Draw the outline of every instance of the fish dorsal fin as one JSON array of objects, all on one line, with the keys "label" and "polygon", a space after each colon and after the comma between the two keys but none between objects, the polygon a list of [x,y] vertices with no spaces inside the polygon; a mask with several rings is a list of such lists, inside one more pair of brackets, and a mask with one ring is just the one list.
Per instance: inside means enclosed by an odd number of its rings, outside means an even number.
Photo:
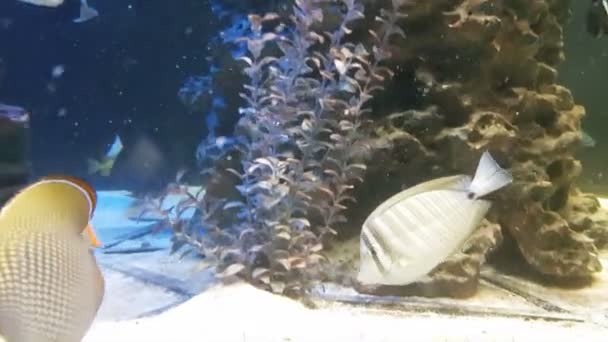
[{"label": "fish dorsal fin", "polygon": [[513,181],[512,175],[506,170],[501,168],[487,151],[482,154],[474,177],[470,185],[469,190],[475,199],[481,197],[505,186]]},{"label": "fish dorsal fin", "polygon": [[81,2],[80,11],[79,17],[73,20],[76,23],[81,23],[97,17],[99,14],[97,10],[87,4],[86,0],[82,0]]},{"label": "fish dorsal fin", "polygon": [[53,174],[41,178],[39,183],[44,182],[50,182],[65,183],[79,190],[85,197],[87,201],[89,208],[89,218],[92,218],[94,212],[96,208],[97,202],[97,194],[94,188],[88,182],[83,179],[73,176],[58,174]]},{"label": "fish dorsal fin", "polygon": [[394,195],[385,201],[370,214],[368,220],[380,214],[389,208],[407,198],[418,194],[424,192],[443,189],[451,189],[455,190],[468,188],[471,180],[470,176],[464,175],[451,176],[443,177],[421,183],[400,192]]}]

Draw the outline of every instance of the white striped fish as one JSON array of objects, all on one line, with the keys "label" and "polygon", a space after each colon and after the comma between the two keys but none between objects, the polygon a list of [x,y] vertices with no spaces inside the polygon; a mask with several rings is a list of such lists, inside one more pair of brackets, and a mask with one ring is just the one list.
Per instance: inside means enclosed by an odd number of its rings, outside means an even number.
[{"label": "white striped fish", "polygon": [[492,204],[481,197],[499,189],[512,182],[512,175],[496,163],[488,152],[483,152],[473,180],[466,174],[440,178],[426,182],[405,190],[391,197],[374,210],[363,224],[360,240],[360,267],[357,279],[361,284],[378,285],[406,285],[421,279],[452,254],[458,251],[483,219]]}]

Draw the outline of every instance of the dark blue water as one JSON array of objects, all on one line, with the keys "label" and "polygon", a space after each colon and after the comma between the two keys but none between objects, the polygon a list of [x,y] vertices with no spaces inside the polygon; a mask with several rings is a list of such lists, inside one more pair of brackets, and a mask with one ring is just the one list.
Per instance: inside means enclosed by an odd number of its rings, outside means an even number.
[{"label": "dark blue water", "polygon": [[[79,0],[67,0],[64,5],[53,9],[34,6],[14,0],[1,0],[0,8],[0,102],[26,107],[32,112],[32,158],[35,176],[51,173],[67,173],[87,177],[99,188],[124,188],[141,189],[162,187],[181,166],[193,165],[196,146],[207,133],[204,113],[190,112],[179,100],[177,92],[188,76],[196,75],[208,69],[209,42],[221,28],[208,0],[144,0],[122,1],[91,0],[90,4],[99,11],[100,17],[80,25],[71,22],[78,14]],[[598,40],[585,33],[585,13],[589,1],[574,1],[571,21],[566,27],[565,61],[560,68],[560,79],[573,93],[576,102],[585,106],[588,114],[582,126],[597,140],[597,147],[579,152],[584,166],[584,174],[580,181],[586,190],[608,191],[608,157],[604,151],[608,143],[608,117],[605,85],[608,78],[608,36]],[[86,158],[100,158],[116,134],[120,134],[125,147],[110,178],[86,175]],[[151,141],[162,156],[162,162],[144,174],[131,163],[134,144],[143,139]],[[272,7],[271,2],[249,1],[240,5],[250,10],[261,6]],[[52,79],[51,70],[56,65],[65,65],[65,73],[57,79]]]},{"label": "dark blue water", "polygon": [[[192,163],[196,146],[206,132],[204,115],[200,113],[189,113],[177,96],[177,92],[187,76],[201,72],[206,67],[207,41],[218,31],[206,1],[191,0],[177,1],[158,0],[120,1],[91,0],[89,4],[99,10],[100,16],[89,22],[76,24],[71,21],[78,15],[79,0],[67,0],[64,5],[54,9],[34,6],[14,0],[1,0],[0,5],[0,56],[4,71],[0,84],[0,101],[29,108],[32,115],[32,159],[36,176],[57,172],[85,176],[100,188],[141,188],[161,186],[180,166]],[[104,153],[116,133],[120,134],[125,147],[111,178],[86,176],[86,159],[90,157],[98,158]],[[154,144],[162,154],[163,162],[153,172],[143,175],[130,164],[120,160],[129,158],[129,147],[144,137]],[[50,74],[55,65],[65,65],[65,73],[55,80]]]}]

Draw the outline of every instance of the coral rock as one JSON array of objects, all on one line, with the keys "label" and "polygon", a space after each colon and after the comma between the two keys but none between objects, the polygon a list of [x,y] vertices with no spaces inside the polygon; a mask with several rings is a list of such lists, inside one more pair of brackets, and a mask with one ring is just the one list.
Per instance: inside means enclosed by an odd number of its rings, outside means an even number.
[{"label": "coral rock", "polygon": [[[405,188],[436,177],[459,173],[472,174],[482,151],[488,149],[501,165],[511,169],[514,176],[513,184],[491,196],[495,202],[486,218],[494,224],[486,223],[480,231],[488,231],[490,226],[511,236],[527,263],[538,273],[554,277],[586,277],[602,269],[597,249],[608,244],[608,215],[592,195],[580,193],[574,184],[583,167],[573,156],[581,141],[580,122],[585,113],[584,107],[576,104],[570,90],[556,83],[558,64],[564,59],[562,25],[568,16],[569,0],[498,1],[466,0],[462,1],[413,1],[404,28],[409,37],[395,54],[397,61],[404,70],[414,70],[415,81],[393,87],[418,89],[418,103],[415,110],[388,114],[377,122],[376,139],[386,139],[393,149],[376,155],[370,165],[382,165],[382,170],[369,168],[368,183],[378,184],[391,183],[385,187],[366,184],[360,189],[359,198],[374,188],[380,201],[395,193],[395,187]],[[475,291],[479,269],[492,247],[501,240],[499,231],[492,230],[493,239],[470,239],[476,254],[458,253],[436,268],[429,280],[401,289],[399,293],[464,295]],[[352,210],[366,211],[379,203],[360,202],[371,207]],[[387,174],[394,178],[389,181],[379,179]]]}]

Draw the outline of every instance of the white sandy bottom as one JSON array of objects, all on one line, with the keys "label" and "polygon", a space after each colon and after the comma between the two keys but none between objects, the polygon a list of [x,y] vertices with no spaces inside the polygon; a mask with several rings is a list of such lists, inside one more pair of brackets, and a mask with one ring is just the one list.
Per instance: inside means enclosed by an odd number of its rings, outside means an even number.
[{"label": "white sandy bottom", "polygon": [[587,325],[556,323],[487,317],[450,317],[432,314],[398,314],[393,315],[361,308],[337,305],[330,308],[310,309],[293,300],[262,291],[242,282],[227,286],[217,286],[181,305],[160,315],[143,319],[115,322],[96,322],[83,342],[104,341],[210,341],[214,342],[233,341],[245,342],[304,341],[396,341],[545,341],[548,337],[552,341],[608,341],[608,331]]}]

